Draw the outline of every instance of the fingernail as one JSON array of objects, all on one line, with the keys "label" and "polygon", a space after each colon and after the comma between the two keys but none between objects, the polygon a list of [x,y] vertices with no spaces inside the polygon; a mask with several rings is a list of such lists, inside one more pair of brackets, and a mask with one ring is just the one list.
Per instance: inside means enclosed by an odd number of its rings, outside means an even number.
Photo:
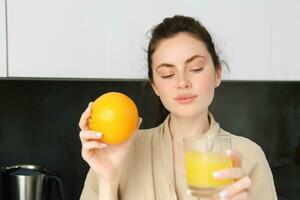
[{"label": "fingernail", "polygon": [[193,193],[189,190],[187,190],[187,194],[190,195]]},{"label": "fingernail", "polygon": [[101,132],[97,132],[96,135],[97,138],[99,138],[103,135],[102,134]]},{"label": "fingernail", "polygon": [[226,200],[227,198],[227,191],[223,191],[219,193],[220,199],[222,200]]},{"label": "fingernail", "polygon": [[232,151],[231,149],[227,149],[226,151],[225,149],[225,153],[228,155],[229,155],[233,152]]},{"label": "fingernail", "polygon": [[221,178],[222,177],[222,173],[217,171],[215,172],[213,172],[213,177],[216,178]]}]

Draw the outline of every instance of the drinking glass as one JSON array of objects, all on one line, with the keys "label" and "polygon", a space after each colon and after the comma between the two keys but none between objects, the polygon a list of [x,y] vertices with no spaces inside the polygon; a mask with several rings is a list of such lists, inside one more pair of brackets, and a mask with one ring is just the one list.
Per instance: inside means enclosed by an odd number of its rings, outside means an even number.
[{"label": "drinking glass", "polygon": [[231,140],[230,135],[223,134],[219,134],[214,137],[203,136],[198,138],[194,137],[186,138],[183,139],[184,147],[184,153],[186,176],[189,193],[194,196],[208,198],[219,192],[234,181],[233,179],[217,179],[213,177],[213,172],[223,169],[232,167],[233,163],[229,155],[226,154],[226,151],[231,149]]}]

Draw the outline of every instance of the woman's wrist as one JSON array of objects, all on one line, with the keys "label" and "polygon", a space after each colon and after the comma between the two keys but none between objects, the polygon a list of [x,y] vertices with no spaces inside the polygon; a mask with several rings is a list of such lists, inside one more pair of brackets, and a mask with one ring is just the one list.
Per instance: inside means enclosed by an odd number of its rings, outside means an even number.
[{"label": "woman's wrist", "polygon": [[119,184],[119,180],[118,179],[104,180],[100,178],[99,179],[98,183],[99,195],[98,200],[116,200],[118,199],[117,196]]}]

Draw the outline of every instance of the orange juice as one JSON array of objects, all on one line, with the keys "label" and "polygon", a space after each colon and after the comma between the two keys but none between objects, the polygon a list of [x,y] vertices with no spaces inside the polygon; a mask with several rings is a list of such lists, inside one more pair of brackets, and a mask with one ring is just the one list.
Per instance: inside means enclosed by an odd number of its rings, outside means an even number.
[{"label": "orange juice", "polygon": [[190,150],[185,152],[185,160],[186,174],[188,185],[192,187],[201,188],[214,188],[219,187],[233,183],[233,179],[215,179],[213,176],[213,172],[226,168],[232,167],[232,161],[229,156],[212,153],[204,153]]}]

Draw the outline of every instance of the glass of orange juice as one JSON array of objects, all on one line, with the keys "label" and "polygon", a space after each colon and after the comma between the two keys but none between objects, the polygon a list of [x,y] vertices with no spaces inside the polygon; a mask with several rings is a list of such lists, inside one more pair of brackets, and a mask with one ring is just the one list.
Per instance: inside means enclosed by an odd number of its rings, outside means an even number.
[{"label": "glass of orange juice", "polygon": [[188,187],[189,192],[194,196],[201,197],[211,197],[215,194],[219,192],[225,187],[230,184],[235,180],[231,179],[215,179],[213,176],[213,172],[223,169],[232,167],[233,163],[230,157],[226,154],[226,150],[231,150],[231,140],[230,135],[219,134],[214,137],[203,136],[199,138],[194,137],[188,138],[183,138],[184,148],[185,168]]}]

